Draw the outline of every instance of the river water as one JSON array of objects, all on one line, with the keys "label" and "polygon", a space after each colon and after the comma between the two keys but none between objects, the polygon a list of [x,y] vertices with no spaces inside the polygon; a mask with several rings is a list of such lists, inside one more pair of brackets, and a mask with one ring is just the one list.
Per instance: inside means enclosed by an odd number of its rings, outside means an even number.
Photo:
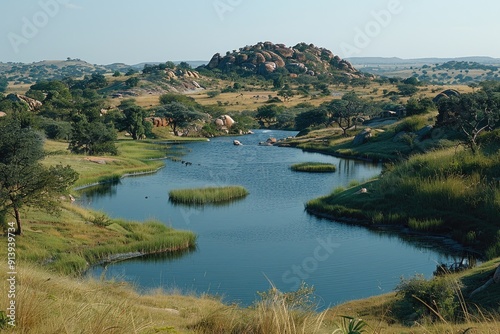
[{"label": "river water", "polygon": [[[302,281],[313,286],[323,308],[349,300],[358,299],[393,291],[402,276],[408,277],[420,272],[430,278],[438,262],[451,262],[453,255],[435,245],[420,241],[403,239],[389,232],[374,231],[314,217],[304,212],[304,202],[329,193],[339,186],[347,186],[350,182],[367,180],[381,173],[382,165],[304,152],[295,148],[265,147],[257,144],[270,137],[283,138],[295,135],[296,132],[257,130],[255,134],[238,138],[244,146],[234,146],[232,137],[215,138],[208,142],[183,144],[183,150],[188,152],[182,159],[192,164],[167,160],[165,168],[152,175],[122,179],[119,184],[87,189],[79,199],[80,204],[98,210],[102,210],[111,216],[135,220],[155,219],[175,228],[194,231],[198,236],[196,249],[179,253],[135,259],[92,269],[89,275],[112,277],[134,282],[140,290],[161,288],[179,290],[188,293],[220,295],[224,301],[249,305],[258,298],[257,291],[268,290],[271,282],[282,291],[294,291]],[[250,193],[245,199],[221,206],[189,207],[169,203],[168,192],[173,189],[237,184],[246,187]],[[290,170],[290,165],[306,161],[330,162],[337,165],[337,172],[330,174],[297,173]]]}]

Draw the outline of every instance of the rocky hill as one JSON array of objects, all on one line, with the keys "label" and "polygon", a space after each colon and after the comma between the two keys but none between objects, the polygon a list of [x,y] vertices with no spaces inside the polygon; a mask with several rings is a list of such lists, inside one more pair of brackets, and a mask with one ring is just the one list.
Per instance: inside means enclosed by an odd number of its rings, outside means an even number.
[{"label": "rocky hill", "polygon": [[248,72],[266,76],[276,72],[289,75],[293,77],[303,74],[315,76],[322,74],[331,74],[340,73],[353,78],[362,76],[362,74],[357,70],[346,60],[342,59],[331,51],[324,48],[317,47],[312,44],[300,43],[292,47],[288,47],[283,44],[274,44],[270,42],[260,42],[258,44],[241,48],[237,51],[227,52],[225,56],[216,53],[205,68],[211,70],[218,69],[225,72],[229,71]]}]

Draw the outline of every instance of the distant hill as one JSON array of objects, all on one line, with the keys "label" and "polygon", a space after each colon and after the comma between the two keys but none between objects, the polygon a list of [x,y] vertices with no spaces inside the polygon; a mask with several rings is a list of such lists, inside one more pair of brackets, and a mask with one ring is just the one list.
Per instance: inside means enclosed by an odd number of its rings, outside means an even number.
[{"label": "distant hill", "polygon": [[352,66],[350,62],[342,59],[331,51],[324,48],[317,47],[312,44],[300,43],[292,47],[285,46],[284,44],[274,44],[270,42],[260,42],[255,45],[242,47],[238,50],[229,51],[223,56],[219,53],[215,54],[205,68],[212,71],[217,70],[224,72],[235,72],[243,75],[252,74],[267,76],[276,73],[293,76],[304,75],[309,75],[314,76],[322,74],[341,74],[353,77],[359,77],[363,75]]},{"label": "distant hill", "polygon": [[[162,62],[141,63],[134,65],[130,65],[122,63],[116,63],[105,65],[92,64],[80,59],[68,59],[64,60],[47,60],[30,63],[18,63],[12,62],[4,63],[0,62],[0,75],[6,76],[9,81],[13,81],[17,84],[33,84],[41,80],[60,80],[67,77],[79,78],[96,73],[104,74],[118,71],[124,74],[130,70],[141,71],[145,65],[157,65]],[[185,61],[194,68],[209,63],[206,61]],[[182,61],[177,61],[173,63],[179,64]]]},{"label": "distant hill", "polygon": [[352,57],[346,59],[354,65],[397,65],[420,64],[439,64],[448,62],[452,61],[463,62],[474,62],[482,64],[500,64],[500,58],[495,58],[484,56],[473,56],[469,57],[445,58],[424,58],[404,59],[396,57]]},{"label": "distant hill", "polygon": [[103,65],[91,64],[80,59],[69,59],[65,60],[46,60],[29,64],[21,63],[0,63],[0,75],[6,76],[9,81],[13,81],[17,84],[32,84],[42,80],[59,80],[66,77],[79,78],[96,73],[104,74],[119,71],[124,73],[132,67],[125,64],[117,63],[109,65]]}]

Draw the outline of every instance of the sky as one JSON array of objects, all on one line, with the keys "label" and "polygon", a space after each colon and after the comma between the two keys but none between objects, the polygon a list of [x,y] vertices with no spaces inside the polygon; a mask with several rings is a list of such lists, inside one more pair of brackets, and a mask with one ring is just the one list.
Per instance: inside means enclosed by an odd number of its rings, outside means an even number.
[{"label": "sky", "polygon": [[500,2],[495,0],[464,1],[460,0],[300,0],[61,0],[0,0],[0,62],[31,62],[77,58],[96,64],[157,62],[191,60],[207,61],[217,52],[222,54],[245,46],[267,41],[293,46],[301,42],[329,49],[341,57],[395,57],[406,58],[488,56],[500,58],[500,44],[497,36],[500,31]]}]

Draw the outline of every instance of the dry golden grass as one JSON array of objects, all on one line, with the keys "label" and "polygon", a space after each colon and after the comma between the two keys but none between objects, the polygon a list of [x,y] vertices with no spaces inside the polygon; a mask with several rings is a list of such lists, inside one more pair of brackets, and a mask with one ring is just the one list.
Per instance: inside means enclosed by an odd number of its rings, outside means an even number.
[{"label": "dry golden grass", "polygon": [[19,94],[23,95],[31,88],[29,87],[33,84],[14,84],[14,82],[9,82],[9,85],[6,92],[5,91],[6,96],[8,94],[14,93],[12,94]]},{"label": "dry golden grass", "polygon": [[134,98],[136,102],[136,104],[142,107],[147,108],[158,106],[160,103],[159,99],[161,95],[156,94],[152,94],[146,93],[146,94],[135,97]]},{"label": "dry golden grass", "polygon": [[[51,333],[80,333],[84,334],[113,333],[121,334],[128,333],[192,333],[187,327],[200,319],[205,315],[221,307],[221,303],[214,299],[207,297],[184,296],[157,291],[142,295],[138,294],[129,284],[108,281],[104,282],[90,279],[74,279],[52,273],[24,263],[18,270],[16,302],[16,328],[5,329],[6,333],[40,334]],[[6,294],[2,294],[0,302],[1,308],[5,311],[8,302]],[[2,274],[2,291],[6,291],[6,276]]]}]

